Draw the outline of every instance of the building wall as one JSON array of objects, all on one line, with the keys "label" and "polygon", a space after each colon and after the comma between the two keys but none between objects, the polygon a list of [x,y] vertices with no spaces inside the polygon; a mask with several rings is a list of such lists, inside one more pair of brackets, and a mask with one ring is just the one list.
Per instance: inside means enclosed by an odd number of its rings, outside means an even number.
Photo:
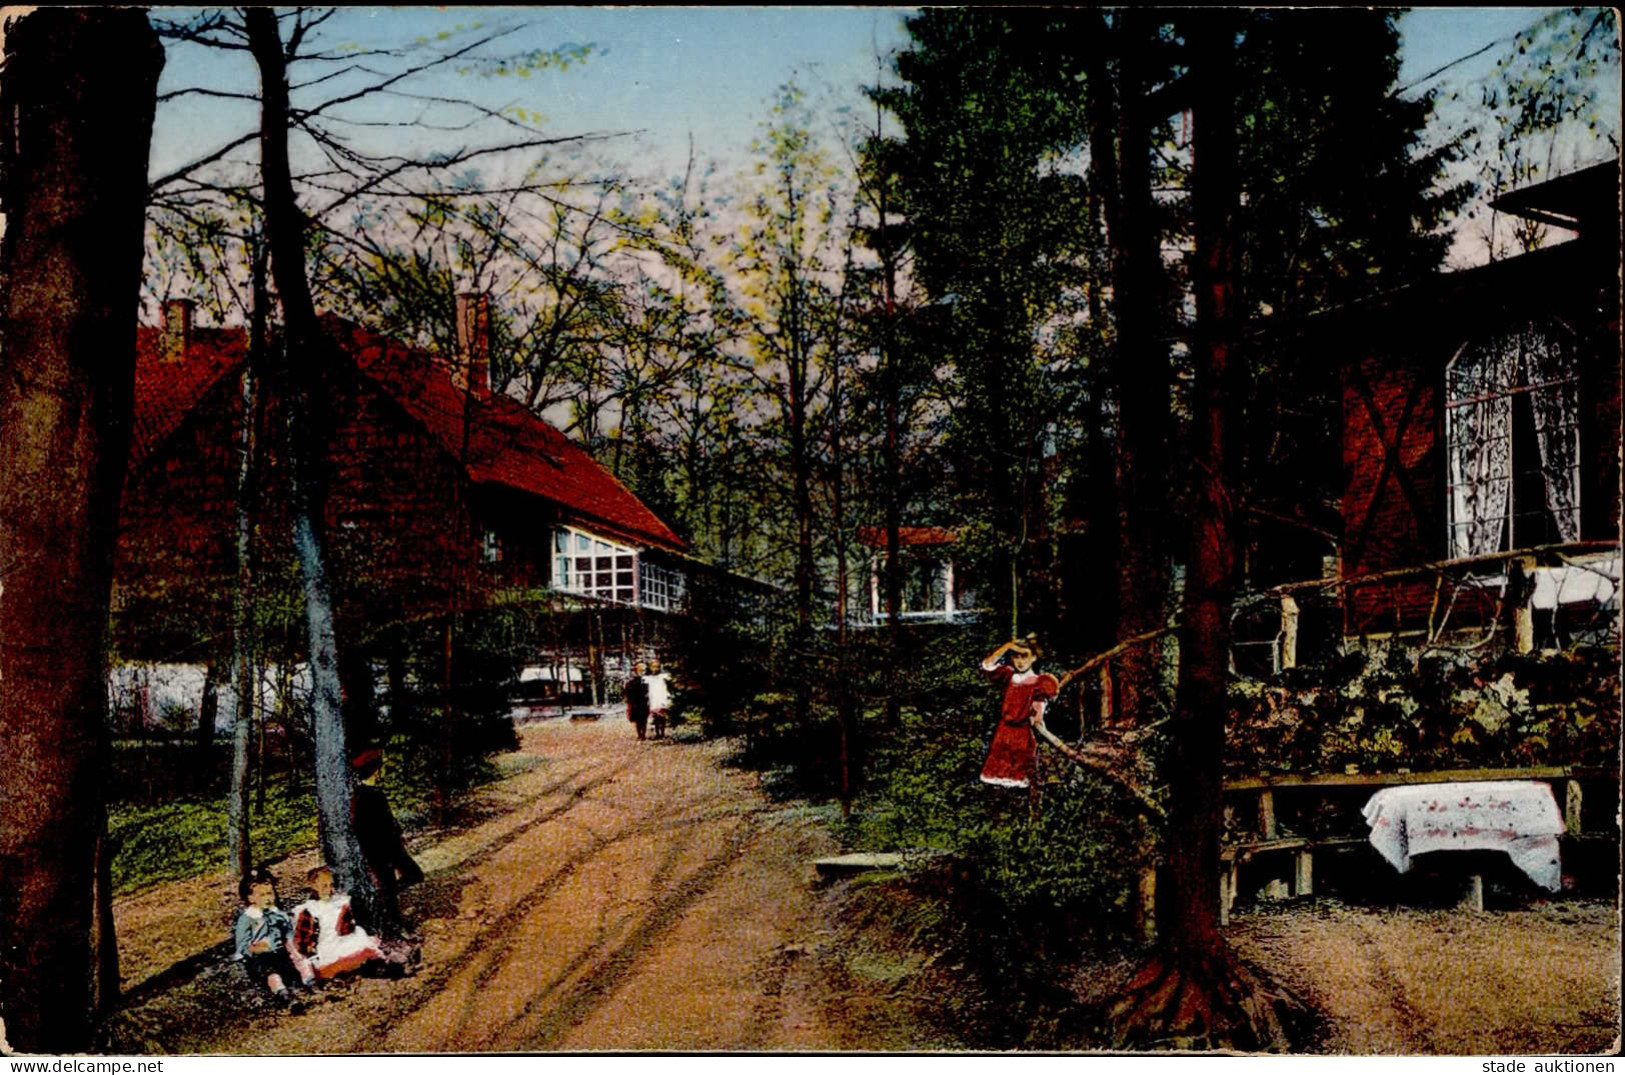
[{"label": "building wall", "polygon": [[[545,577],[545,568],[520,562],[523,545],[516,540],[500,571],[481,568],[481,527],[470,511],[467,484],[454,460],[372,380],[349,368],[335,373],[326,387],[326,413],[335,426],[325,465],[329,491],[324,513],[340,627],[372,629],[398,620],[442,616],[457,593],[464,604],[477,603],[491,586]],[[235,582],[236,492],[241,405],[240,379],[227,375],[208,392],[171,437],[126,480],[116,561],[115,640],[122,655],[203,660],[229,645],[232,590]],[[301,610],[287,518],[283,459],[262,429],[256,539],[256,572],[262,605],[295,631]],[[546,513],[539,499],[516,493],[490,501],[502,507],[504,528],[516,531]],[[284,417],[275,399],[268,401],[263,428],[276,430]]]},{"label": "building wall", "polygon": [[[1345,366],[1342,396],[1344,492],[1342,502],[1344,525],[1341,576],[1348,577],[1443,559],[1445,531],[1439,408],[1441,386],[1436,371],[1398,356],[1369,356]],[[1430,580],[1414,579],[1351,587],[1345,601],[1345,634],[1402,629],[1426,622],[1434,588]]]},{"label": "building wall", "polygon": [[[1448,557],[1443,399],[1445,363],[1469,336],[1512,329],[1534,320],[1556,319],[1573,328],[1581,342],[1581,539],[1591,541],[1619,541],[1620,325],[1614,291],[1586,284],[1605,278],[1591,249],[1574,244],[1439,281],[1434,290],[1407,297],[1405,305],[1374,309],[1363,318],[1342,323],[1342,512],[1341,575],[1345,577],[1443,561]],[[1422,630],[1451,601],[1450,627],[1481,627],[1497,614],[1497,599],[1492,589],[1454,589],[1426,576],[1349,587],[1344,601],[1346,635]]]}]

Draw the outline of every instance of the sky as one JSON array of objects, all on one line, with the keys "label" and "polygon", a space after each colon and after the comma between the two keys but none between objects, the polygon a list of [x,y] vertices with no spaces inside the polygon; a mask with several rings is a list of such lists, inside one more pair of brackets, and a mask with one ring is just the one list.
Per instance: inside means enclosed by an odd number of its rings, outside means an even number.
[{"label": "sky", "polygon": [[[691,134],[699,155],[741,161],[775,90],[794,76],[809,94],[838,107],[863,107],[860,87],[877,79],[877,54],[888,55],[905,41],[902,8],[511,8],[403,9],[347,8],[321,29],[329,44],[404,42],[455,30],[520,23],[522,27],[483,52],[516,52],[575,43],[594,46],[583,63],[521,79],[464,74],[455,69],[416,81],[422,91],[475,99],[494,108],[514,107],[543,115],[550,133],[637,132],[610,146],[645,163],[659,161],[672,170],[682,168]],[[193,98],[167,105],[158,118],[151,173],[158,177],[219,144],[255,121],[251,109],[209,98]],[[251,91],[255,74],[246,56],[173,46],[159,92],[226,81],[237,91]],[[159,18],[177,13],[158,9]]]},{"label": "sky", "polygon": [[[572,44],[593,46],[583,62],[521,78],[483,76],[454,63],[410,82],[414,93],[473,98],[491,109],[518,109],[541,116],[548,133],[616,132],[618,136],[596,144],[598,153],[638,175],[669,176],[682,171],[691,137],[699,159],[719,161],[726,172],[740,167],[776,88],[794,77],[826,115],[847,107],[871,117],[860,88],[890,74],[889,56],[908,41],[903,22],[909,9],[840,7],[404,8],[344,8],[320,30],[326,47],[396,44],[427,38],[432,48],[459,41],[494,27],[517,27],[484,52],[514,52]],[[1470,101],[1516,32],[1537,20],[1548,8],[1421,8],[1402,16],[1401,86],[1491,44],[1497,46],[1422,85],[1460,90]],[[189,95],[161,105],[154,136],[151,174],[158,177],[254,127],[257,117],[252,103]],[[172,44],[159,92],[201,85],[252,93],[257,76],[246,53],[223,53]],[[403,103],[415,112],[427,106],[395,99],[393,117],[380,110],[353,109],[352,116],[369,120],[396,118]],[[440,106],[430,118],[446,126],[460,121]],[[356,128],[358,145],[379,137],[377,128]],[[330,94],[340,79],[308,92]],[[437,132],[435,145],[444,146],[448,135]],[[252,144],[239,153],[252,161]]]}]

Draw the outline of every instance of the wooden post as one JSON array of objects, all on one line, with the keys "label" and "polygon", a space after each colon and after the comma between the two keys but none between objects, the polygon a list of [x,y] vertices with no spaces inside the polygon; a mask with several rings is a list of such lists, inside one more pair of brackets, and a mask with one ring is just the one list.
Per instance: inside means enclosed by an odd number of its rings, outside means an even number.
[{"label": "wooden post", "polygon": [[1221,861],[1219,876],[1219,924],[1223,926],[1229,924],[1231,907],[1234,901],[1235,895],[1233,887],[1234,859],[1229,862]]},{"label": "wooden post", "polygon": [[1293,896],[1308,896],[1313,894],[1312,852],[1308,847],[1296,851],[1295,873],[1293,887]]},{"label": "wooden post", "polygon": [[1571,836],[1579,836],[1582,831],[1581,821],[1582,805],[1582,794],[1580,781],[1571,777],[1566,781],[1564,814],[1565,818],[1565,832]]},{"label": "wooden post", "polygon": [[1515,651],[1520,654],[1527,654],[1534,649],[1534,628],[1533,613],[1534,575],[1535,561],[1533,557],[1516,557],[1510,563],[1508,586],[1514,600],[1513,613]]},{"label": "wooden post", "polygon": [[1136,913],[1136,926],[1142,940],[1148,944],[1153,943],[1157,936],[1157,927],[1155,914],[1156,870],[1155,865],[1147,865],[1140,869],[1137,886]]},{"label": "wooden post", "polygon": [[1460,909],[1480,912],[1484,911],[1483,896],[1483,878],[1481,874],[1473,874],[1468,879],[1467,888],[1459,907]]},{"label": "wooden post", "polygon": [[1277,836],[1277,827],[1275,813],[1275,807],[1272,789],[1266,788],[1260,791],[1258,807],[1259,828],[1261,839],[1266,840],[1274,840]]},{"label": "wooden post", "polygon": [[1102,663],[1099,667],[1099,717],[1102,724],[1110,723],[1113,717],[1113,683],[1109,661]]},{"label": "wooden post", "polygon": [[1281,633],[1279,668],[1284,669],[1296,668],[1299,613],[1299,606],[1291,594],[1283,594],[1280,599]]}]

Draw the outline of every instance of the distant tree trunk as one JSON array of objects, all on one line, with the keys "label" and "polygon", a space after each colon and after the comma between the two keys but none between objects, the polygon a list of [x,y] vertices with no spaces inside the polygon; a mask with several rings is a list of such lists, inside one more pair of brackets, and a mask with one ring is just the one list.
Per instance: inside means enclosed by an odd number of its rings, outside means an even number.
[{"label": "distant tree trunk", "polygon": [[799,269],[791,267],[790,298],[785,325],[791,356],[787,373],[787,413],[794,522],[796,527],[796,551],[794,571],[796,658],[799,665],[794,674],[794,722],[799,733],[807,733],[811,708],[812,611],[816,572],[813,546],[812,457],[808,434],[810,401],[808,386],[811,359],[805,313],[801,308]]},{"label": "distant tree trunk", "polygon": [[[1146,104],[1150,89],[1147,52],[1154,42],[1158,15],[1120,9],[1109,31],[1099,13],[1087,60],[1090,145],[1106,223],[1111,262],[1116,343],[1110,365],[1118,415],[1116,458],[1119,516],[1117,638],[1121,640],[1153,631],[1163,624],[1168,583],[1167,449],[1170,421],[1171,369],[1167,346],[1157,338],[1159,249],[1151,187],[1151,129],[1154,119]],[[1127,651],[1117,664],[1115,713],[1120,720],[1142,721],[1157,694],[1158,652],[1154,645]],[[1115,41],[1119,67],[1116,82],[1108,68],[1107,55]]]},{"label": "distant tree trunk", "polygon": [[106,801],[100,804],[99,828],[95,856],[95,929],[95,970],[93,978],[93,1011],[97,1019],[105,1018],[116,1009],[120,993],[120,964],[113,908],[112,862],[118,848],[110,835]]},{"label": "distant tree trunk", "polygon": [[[902,604],[901,517],[901,386],[895,327],[895,261],[889,241],[882,240],[886,253],[882,256],[884,313],[881,364],[884,415],[885,521],[885,587],[888,663],[885,723],[886,729],[895,730],[900,724],[901,698],[897,683],[897,672],[903,667],[901,618]],[[883,196],[878,207],[882,229],[886,226],[887,205]]]},{"label": "distant tree trunk", "polygon": [[315,754],[316,795],[322,848],[339,886],[349,893],[363,917],[384,933],[400,929],[398,909],[380,895],[363,861],[352,824],[350,778],[326,551],[321,528],[321,501],[318,456],[326,440],[312,417],[325,356],[332,351],[315,314],[304,263],[304,221],[294,196],[288,154],[289,107],[285,57],[274,11],[251,7],[243,12],[251,51],[260,70],[262,114],[261,145],[266,227],[273,275],[283,313],[284,335],[277,372],[287,413],[287,472],[294,550],[300,566],[305,602]]},{"label": "distant tree trunk", "polygon": [[0,102],[0,201],[7,223],[0,260],[4,283],[0,347],[0,697],[0,1016],[13,1049],[70,1054],[90,1048],[93,1011],[91,945],[97,840],[103,830],[107,631],[118,509],[133,416],[136,302],[139,291],[148,149],[163,51],[140,10],[43,9],[21,16],[7,34]]},{"label": "distant tree trunk", "polygon": [[211,764],[211,756],[218,715],[219,699],[220,661],[211,657],[207,662],[197,725],[195,730],[194,749],[195,758],[193,780],[194,786],[201,787],[207,786]]},{"label": "distant tree trunk", "polygon": [[1158,951],[1135,977],[1113,1012],[1120,1038],[1130,1044],[1161,1047],[1266,1049],[1287,1047],[1282,1007],[1232,955],[1218,930],[1218,879],[1222,800],[1220,786],[1230,633],[1229,614],[1237,576],[1236,508],[1228,479],[1237,462],[1230,419],[1240,367],[1232,350],[1238,336],[1235,319],[1235,238],[1238,195],[1233,79],[1234,13],[1191,15],[1185,31],[1191,58],[1194,141],[1193,183],[1196,386],[1191,440],[1194,514],[1181,636],[1179,672],[1166,775],[1170,792],[1166,839],[1167,880],[1157,891]]},{"label": "distant tree trunk", "polygon": [[233,744],[227,806],[227,858],[237,878],[247,877],[252,865],[249,808],[249,765],[258,693],[254,662],[256,647],[254,607],[253,526],[257,510],[255,474],[258,429],[261,416],[259,381],[268,351],[269,289],[267,279],[267,247],[262,236],[250,251],[252,299],[249,346],[241,383],[238,483],[236,493],[236,575],[233,594],[233,627],[231,673],[234,680]]}]

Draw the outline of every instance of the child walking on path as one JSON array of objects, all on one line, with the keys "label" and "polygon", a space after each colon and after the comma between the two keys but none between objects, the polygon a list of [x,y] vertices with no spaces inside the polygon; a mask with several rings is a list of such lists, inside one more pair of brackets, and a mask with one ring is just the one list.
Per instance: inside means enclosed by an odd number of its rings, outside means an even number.
[{"label": "child walking on path", "polygon": [[624,693],[627,706],[628,720],[635,726],[639,740],[645,740],[650,712],[650,693],[647,679],[645,677],[645,665],[641,660],[633,665],[633,675],[625,682]]},{"label": "child walking on path", "polygon": [[658,658],[653,658],[649,667],[649,673],[645,678],[648,690],[648,704],[654,727],[654,739],[665,739],[668,725],[669,711],[672,701],[668,675],[661,670],[661,664]]}]

